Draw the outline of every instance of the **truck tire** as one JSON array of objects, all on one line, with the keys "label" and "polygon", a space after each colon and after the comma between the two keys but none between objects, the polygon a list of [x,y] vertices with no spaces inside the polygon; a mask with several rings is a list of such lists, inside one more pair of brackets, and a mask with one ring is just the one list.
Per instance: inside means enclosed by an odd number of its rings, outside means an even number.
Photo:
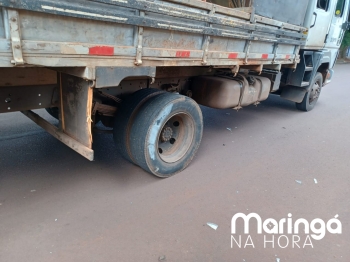
[{"label": "truck tire", "polygon": [[50,108],[45,108],[46,111],[53,117],[58,120],[59,118],[59,108],[57,107],[54,107]]},{"label": "truck tire", "polygon": [[177,94],[166,93],[154,97],[146,102],[138,112],[133,123],[130,134],[130,143],[131,153],[136,164],[148,172],[162,178],[168,177],[177,173],[186,168],[194,157],[199,147],[201,141],[203,130],[203,120],[201,110],[195,101],[188,97]]},{"label": "truck tire", "polygon": [[117,113],[114,120],[113,135],[114,141],[118,152],[126,159],[130,162],[134,164],[130,151],[129,136],[131,127],[133,123],[135,117],[137,113],[140,108],[146,101],[155,96],[165,92],[158,89],[148,88],[139,90],[134,93],[128,98],[123,101],[118,109]]},{"label": "truck tire", "polygon": [[321,90],[323,83],[323,79],[322,74],[318,72],[315,76],[312,82],[313,84],[305,95],[303,101],[300,103],[296,103],[296,108],[301,111],[306,111],[304,112],[310,111],[314,108],[317,102],[321,92]]}]

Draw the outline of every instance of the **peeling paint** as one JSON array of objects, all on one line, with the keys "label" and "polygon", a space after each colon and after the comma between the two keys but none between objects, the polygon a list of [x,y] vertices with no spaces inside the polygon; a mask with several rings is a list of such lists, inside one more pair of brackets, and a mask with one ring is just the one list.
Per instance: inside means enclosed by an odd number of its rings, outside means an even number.
[{"label": "peeling paint", "polygon": [[73,10],[60,8],[50,6],[42,5],[42,9],[49,10],[57,11],[67,13],[73,14],[84,15],[93,17],[97,17],[111,19],[121,21],[126,21],[129,19],[120,17],[103,15],[92,13],[80,11]]},{"label": "peeling paint", "polygon": [[197,32],[203,32],[203,30],[201,29],[195,29],[183,27],[170,25],[168,24],[162,24],[158,23],[159,28],[160,27],[164,27],[170,29],[174,29],[183,30]]}]

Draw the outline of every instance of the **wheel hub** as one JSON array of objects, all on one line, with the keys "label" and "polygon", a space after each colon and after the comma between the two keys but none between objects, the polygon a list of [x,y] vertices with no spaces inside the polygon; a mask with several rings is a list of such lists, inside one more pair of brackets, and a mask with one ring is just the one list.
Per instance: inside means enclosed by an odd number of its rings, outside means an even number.
[{"label": "wheel hub", "polygon": [[319,97],[320,89],[319,85],[316,82],[315,84],[310,91],[310,96],[309,101],[310,103],[317,99]]},{"label": "wheel hub", "polygon": [[170,117],[169,118],[159,133],[157,146],[158,150],[158,156],[165,162],[170,163],[174,163],[180,160],[188,151],[191,147],[192,143],[194,137],[195,127],[194,121],[192,117],[185,113],[180,112]]},{"label": "wheel hub", "polygon": [[166,142],[170,140],[172,138],[173,132],[172,128],[168,126],[169,127],[165,127],[162,131],[161,136],[161,140],[162,142]]}]

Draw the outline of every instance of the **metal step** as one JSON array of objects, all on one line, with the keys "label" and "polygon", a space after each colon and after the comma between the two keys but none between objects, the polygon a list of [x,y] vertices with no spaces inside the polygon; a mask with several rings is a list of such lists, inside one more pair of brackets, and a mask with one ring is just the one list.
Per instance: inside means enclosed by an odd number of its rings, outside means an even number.
[{"label": "metal step", "polygon": [[309,86],[310,82],[307,82],[303,81],[301,85],[301,87]]},{"label": "metal step", "polygon": [[305,71],[312,71],[313,69],[313,67],[310,67],[306,66]]}]

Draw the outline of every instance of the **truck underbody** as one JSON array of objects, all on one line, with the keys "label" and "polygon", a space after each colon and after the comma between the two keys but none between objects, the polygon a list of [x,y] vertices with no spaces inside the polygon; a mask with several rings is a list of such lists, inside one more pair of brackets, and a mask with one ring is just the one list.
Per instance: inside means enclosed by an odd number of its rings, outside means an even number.
[{"label": "truck underbody", "polygon": [[[146,1],[129,0],[125,1],[96,0],[71,2],[67,1],[11,1],[1,0],[2,14],[0,28],[0,113],[20,111],[65,144],[88,159],[93,161],[92,134],[95,124],[99,122],[112,129],[118,151],[128,160],[159,177],[168,177],[186,168],[198,149],[202,135],[203,121],[198,104],[215,108],[230,108],[237,109],[263,101],[272,93],[297,103],[297,108],[304,111],[310,111],[317,102],[322,86],[328,82],[332,75],[333,52],[328,50],[306,50],[305,45],[309,29],[304,24],[306,19],[309,1],[301,1],[299,8],[290,0],[283,4],[285,8],[294,8],[298,14],[292,22],[289,16],[277,15],[281,20],[269,18],[270,10],[248,4],[239,8],[229,8],[196,0]],[[59,121],[57,126],[52,125],[30,110],[44,108]]]}]

